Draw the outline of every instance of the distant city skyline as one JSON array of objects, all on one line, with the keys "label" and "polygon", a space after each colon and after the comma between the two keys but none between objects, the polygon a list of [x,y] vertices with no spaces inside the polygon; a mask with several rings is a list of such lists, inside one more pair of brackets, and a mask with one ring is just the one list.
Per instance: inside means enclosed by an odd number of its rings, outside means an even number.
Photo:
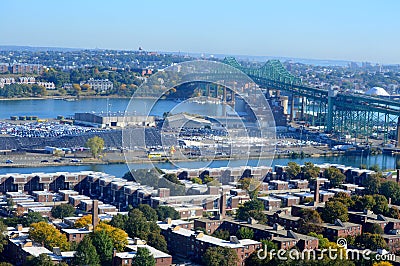
[{"label": "distant city skyline", "polygon": [[141,46],[144,50],[189,53],[226,54],[316,59],[328,60],[365,61],[386,64],[400,64],[400,54],[398,46],[400,39],[398,32],[400,25],[397,13],[400,8],[400,2],[392,0],[384,1],[328,1],[309,0],[255,1],[235,2],[226,0],[189,2],[179,1],[153,1],[149,4],[144,1],[80,1],[76,0],[64,1],[39,0],[35,1],[18,1],[4,0],[0,5],[3,11],[0,20],[0,45],[11,45],[99,49],[136,50]]}]

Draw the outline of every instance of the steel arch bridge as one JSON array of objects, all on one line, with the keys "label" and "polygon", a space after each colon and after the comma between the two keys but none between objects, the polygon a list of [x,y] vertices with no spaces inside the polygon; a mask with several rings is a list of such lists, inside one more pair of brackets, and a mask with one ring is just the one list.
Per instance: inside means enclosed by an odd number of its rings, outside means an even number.
[{"label": "steel arch bridge", "polygon": [[300,78],[293,75],[283,66],[279,60],[269,60],[261,68],[247,68],[240,65],[236,59],[232,57],[228,57],[223,60],[224,63],[241,70],[256,82],[262,88],[268,91],[269,89],[283,91],[291,95],[292,100],[291,109],[291,119],[294,120],[294,98],[302,98],[301,102],[299,120],[307,121],[314,126],[323,126],[325,132],[356,136],[369,137],[374,132],[378,131],[384,133],[386,141],[392,128],[396,128],[397,132],[396,138],[398,148],[400,144],[400,102],[388,99],[358,94],[353,94],[343,93],[333,89],[328,90],[304,86]]}]

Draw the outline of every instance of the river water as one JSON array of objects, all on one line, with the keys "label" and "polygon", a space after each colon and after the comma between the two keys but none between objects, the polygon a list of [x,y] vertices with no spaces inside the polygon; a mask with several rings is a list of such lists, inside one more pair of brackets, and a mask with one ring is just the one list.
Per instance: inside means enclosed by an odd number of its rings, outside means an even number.
[{"label": "river water", "polygon": [[[29,115],[36,116],[40,118],[54,118],[60,115],[67,117],[71,117],[76,112],[125,112],[130,99],[124,98],[86,98],[75,101],[69,101],[53,99],[23,100],[0,101],[0,119],[7,119],[11,116]],[[178,102],[171,100],[163,100],[159,101],[153,106],[154,100],[150,99],[141,99],[139,104],[134,105],[136,114],[148,114],[162,116],[164,112],[173,110],[173,113],[185,112],[206,115],[215,115],[219,116],[224,114],[230,106],[208,103]],[[309,161],[316,163],[335,163],[358,167],[362,164],[370,165],[377,164],[383,169],[393,169],[396,165],[396,160],[400,159],[390,155],[367,156],[369,157],[353,156],[327,157],[296,159],[275,159],[271,165],[282,164],[286,164],[290,161],[294,161],[300,164]],[[121,176],[128,171],[128,166],[124,164],[116,164],[112,165],[65,166],[29,168],[0,168],[0,173],[5,173],[16,172],[20,173],[43,172],[70,171],[78,171],[85,170],[102,171],[117,176]],[[193,168],[204,166],[204,162],[182,162],[178,164],[182,167]],[[212,167],[222,167],[227,165],[227,161],[212,161],[209,166]],[[134,164],[130,168],[151,168],[152,164]],[[157,163],[156,166],[167,169],[175,166],[168,163]],[[232,165],[242,165],[247,162],[238,160]],[[249,160],[248,165],[254,165],[258,162]],[[268,161],[263,161],[260,165],[266,165]]]},{"label": "river water", "polygon": [[[316,164],[328,163],[343,164],[349,166],[358,167],[362,164],[369,166],[376,164],[380,166],[383,169],[394,169],[396,165],[396,160],[400,160],[400,156],[381,155],[369,156],[363,156],[365,157],[351,155],[347,156],[324,157],[297,159],[290,159],[286,158],[282,159],[274,159],[271,166],[278,165],[286,165],[290,160],[300,164],[304,164],[304,162],[312,162]],[[91,170],[92,171],[99,171],[114,175],[118,177],[121,177],[130,170],[126,164],[112,164],[108,165],[100,164],[93,164],[95,165],[72,166],[32,167],[34,168],[0,168],[0,174],[11,173],[21,173],[44,172],[48,173],[55,172],[67,171],[71,172]],[[154,165],[147,163],[141,163],[139,164],[130,164],[130,168],[133,169],[149,168],[156,166],[162,169],[172,169],[176,167],[170,163],[154,163]],[[198,168],[204,166],[204,162],[180,162],[179,165],[184,168]],[[227,161],[219,160],[210,162],[209,167],[215,168],[227,166]],[[247,164],[244,160],[237,160],[230,164],[236,166]],[[249,160],[248,165],[253,166],[257,164],[256,160]],[[260,165],[266,165],[268,161],[261,161]]]},{"label": "river water", "polygon": [[[8,119],[12,116],[37,116],[40,118],[55,118],[59,115],[66,117],[72,117],[77,112],[94,112],[98,113],[117,112],[125,112],[130,100],[127,98],[84,98],[77,101],[67,101],[58,99],[8,100],[0,101],[0,119]],[[173,110],[173,113],[186,112],[195,114],[210,115],[223,115],[226,106],[209,103],[200,104],[187,101],[179,102],[171,100],[160,100],[153,106],[154,99],[140,99],[140,104],[135,105],[135,112],[138,114],[149,114],[158,116],[162,116],[164,112]]]}]

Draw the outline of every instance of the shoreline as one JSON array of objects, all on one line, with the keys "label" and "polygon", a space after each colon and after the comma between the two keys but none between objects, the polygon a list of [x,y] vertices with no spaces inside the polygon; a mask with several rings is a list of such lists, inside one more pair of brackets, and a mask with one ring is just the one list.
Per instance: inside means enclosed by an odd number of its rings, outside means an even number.
[{"label": "shoreline", "polygon": [[[113,99],[131,99],[132,97],[113,95],[106,96],[92,95],[88,95],[86,96],[78,96],[80,97],[72,96],[55,96],[35,97],[31,97],[11,98],[0,98],[0,101],[11,101],[38,100],[60,100],[71,99],[75,99],[79,101],[81,99],[108,99],[106,98]],[[137,96],[134,98],[143,99],[153,99],[157,97],[147,96]]]}]

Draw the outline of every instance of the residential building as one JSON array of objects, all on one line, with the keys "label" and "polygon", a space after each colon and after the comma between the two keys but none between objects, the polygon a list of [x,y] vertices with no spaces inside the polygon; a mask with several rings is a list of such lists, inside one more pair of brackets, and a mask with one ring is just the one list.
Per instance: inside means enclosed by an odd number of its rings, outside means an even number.
[{"label": "residential building", "polygon": [[348,236],[356,236],[361,234],[362,232],[362,225],[354,223],[347,222],[343,222],[338,219],[337,218],[333,224],[329,223],[316,224],[316,226],[320,227],[323,231],[323,235],[332,241],[335,241],[337,238],[342,237],[344,238]]},{"label": "residential building", "polygon": [[80,86],[81,85],[88,84],[92,90],[96,91],[97,92],[105,92],[113,89],[113,83],[107,79],[96,79],[90,78],[89,80],[85,82],[81,82]]},{"label": "residential building", "polygon": [[113,266],[132,265],[132,263],[137,254],[138,249],[143,248],[145,248],[149,250],[151,254],[154,258],[156,262],[155,266],[168,266],[172,265],[172,256],[159,250],[155,249],[155,248],[145,244],[145,242],[140,240],[141,239],[135,239],[134,244],[128,245],[126,247],[127,252],[116,252],[113,257],[113,261],[112,264]]},{"label": "residential building", "polygon": [[237,264],[239,266],[244,265],[244,260],[254,252],[261,248],[261,243],[257,241],[246,239],[239,240],[235,237],[231,237],[229,241],[224,240],[207,235],[203,233],[185,229],[178,226],[172,226],[165,223],[159,223],[162,233],[165,237],[172,253],[196,261],[201,261],[203,255],[209,247],[225,247],[233,249],[237,253],[239,260]]}]

